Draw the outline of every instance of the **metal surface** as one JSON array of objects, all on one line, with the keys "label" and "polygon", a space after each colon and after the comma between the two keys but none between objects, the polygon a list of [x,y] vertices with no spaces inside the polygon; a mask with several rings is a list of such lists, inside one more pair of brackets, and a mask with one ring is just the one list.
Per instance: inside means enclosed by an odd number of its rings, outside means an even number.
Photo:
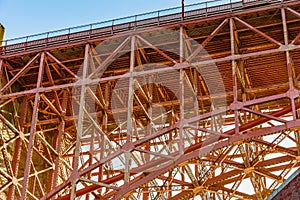
[{"label": "metal surface", "polygon": [[186,9],[184,15],[179,12],[131,22],[52,37],[47,37],[1,47],[0,64],[1,87],[0,94],[0,151],[0,197],[7,199],[74,199],[79,196],[84,199],[266,199],[300,164],[299,108],[300,46],[300,1],[271,1],[239,2],[190,10]]}]

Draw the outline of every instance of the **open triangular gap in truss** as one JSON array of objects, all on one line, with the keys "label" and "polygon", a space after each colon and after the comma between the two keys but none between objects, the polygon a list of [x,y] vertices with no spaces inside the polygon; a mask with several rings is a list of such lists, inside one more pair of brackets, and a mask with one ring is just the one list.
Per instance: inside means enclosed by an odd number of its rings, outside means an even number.
[{"label": "open triangular gap in truss", "polygon": [[51,75],[54,82],[56,81],[54,80],[59,80],[69,78],[77,78],[77,75],[72,70],[56,57],[52,54],[54,53],[46,52],[47,58],[47,65],[48,63],[49,71],[52,73],[47,73],[48,79],[50,76],[48,75]]},{"label": "open triangular gap in truss", "polygon": [[[33,69],[29,68],[34,64],[35,64],[37,60],[40,56],[40,54],[36,54],[33,58],[30,58],[32,59],[28,61],[26,65],[19,70],[17,74],[16,74],[9,80],[7,80],[7,83],[1,88],[0,93],[1,94],[2,94],[16,82],[20,77],[25,75]],[[32,75],[33,74],[29,75],[32,76]]]},{"label": "open triangular gap in truss", "polygon": [[130,52],[130,48],[131,36],[122,37],[122,39],[120,40],[114,39],[108,40],[104,42],[101,43],[92,49],[90,50],[92,58],[89,62],[90,65],[91,63],[95,66],[90,66],[91,69],[91,73],[87,75],[87,78],[92,79],[90,78],[95,78],[100,77],[114,60],[121,55]]},{"label": "open triangular gap in truss", "polygon": [[[19,73],[14,71],[14,63],[12,63],[8,61],[3,61],[2,64],[2,69],[1,73],[2,77],[1,80],[1,84],[6,83],[7,83],[9,78],[6,78],[11,76],[14,77],[17,73]],[[25,85],[26,84],[25,80],[20,78],[21,79],[17,79],[16,82],[17,82],[21,85]]]},{"label": "open triangular gap in truss", "polygon": [[252,38],[252,39],[259,38],[263,38],[265,42],[266,41],[270,42],[278,47],[278,46],[282,46],[283,44],[267,34],[255,27],[249,23],[245,21],[245,20],[238,17],[233,17],[235,24],[237,24],[241,25],[246,28],[255,33]]},{"label": "open triangular gap in truss", "polygon": [[146,39],[140,35],[136,35],[136,39],[138,40],[137,45],[138,43],[137,47],[140,48],[144,49],[145,47],[150,48],[157,52],[158,54],[168,60],[174,64],[178,63],[175,61],[177,60],[175,60],[170,56],[163,51],[165,50],[162,50],[157,47],[147,40],[148,38]]},{"label": "open triangular gap in truss", "polygon": [[[286,11],[286,14],[290,13],[294,16],[298,18],[298,21],[300,21],[300,13],[296,11],[295,10],[288,7],[284,9],[287,11],[290,11],[287,13]],[[299,44],[300,40],[300,34],[299,32],[293,40],[292,40],[291,44]],[[287,17],[288,19],[288,16]]]},{"label": "open triangular gap in truss", "polygon": [[226,19],[222,21],[204,41],[192,52],[186,60],[187,62],[191,62],[195,57],[204,51],[205,54],[207,54],[205,50],[206,45],[223,29],[228,23],[228,19],[226,17]]}]

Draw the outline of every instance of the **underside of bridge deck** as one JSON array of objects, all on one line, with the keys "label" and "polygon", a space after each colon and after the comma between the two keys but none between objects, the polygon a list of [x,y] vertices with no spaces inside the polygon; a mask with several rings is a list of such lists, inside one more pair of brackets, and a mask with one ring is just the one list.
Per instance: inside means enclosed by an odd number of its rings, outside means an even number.
[{"label": "underside of bridge deck", "polygon": [[266,199],[300,164],[300,112],[299,88],[300,84],[300,1],[265,1],[257,5],[228,4],[211,8],[187,11],[183,20],[181,14],[175,14],[107,27],[0,47],[0,75],[1,79],[0,100],[0,199],[73,199],[80,196],[84,199],[245,199]]}]

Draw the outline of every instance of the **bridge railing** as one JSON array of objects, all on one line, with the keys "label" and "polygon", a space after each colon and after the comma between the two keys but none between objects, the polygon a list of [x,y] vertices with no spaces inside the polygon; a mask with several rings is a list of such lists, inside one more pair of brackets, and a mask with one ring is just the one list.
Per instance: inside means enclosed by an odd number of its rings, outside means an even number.
[{"label": "bridge railing", "polygon": [[3,55],[15,52],[23,51],[42,47],[68,43],[85,39],[90,39],[99,37],[112,35],[119,32],[156,26],[160,26],[184,20],[189,20],[233,11],[245,8],[250,5],[274,2],[280,2],[283,0],[213,0],[205,2],[187,5],[184,8],[184,18],[183,20],[181,7],[178,7],[141,14],[95,23],[68,28],[22,37],[2,41],[2,47],[0,47],[0,53]]}]

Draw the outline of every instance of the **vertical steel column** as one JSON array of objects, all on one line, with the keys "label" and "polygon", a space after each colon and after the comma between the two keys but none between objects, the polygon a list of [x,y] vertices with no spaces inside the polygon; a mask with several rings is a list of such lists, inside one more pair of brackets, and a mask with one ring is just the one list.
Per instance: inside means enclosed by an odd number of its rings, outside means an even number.
[{"label": "vertical steel column", "polygon": [[85,103],[85,99],[86,83],[89,54],[89,44],[86,44],[85,47],[84,59],[83,68],[83,73],[82,78],[80,82],[81,86],[80,97],[78,120],[77,127],[77,135],[75,149],[74,162],[74,166],[73,171],[71,175],[71,180],[72,184],[71,189],[71,193],[70,200],[75,200],[76,196],[76,185],[79,177],[78,172],[79,161],[80,151],[80,146],[83,128],[84,109]]},{"label": "vertical steel column", "polygon": [[19,137],[16,141],[14,151],[12,167],[12,176],[13,180],[12,181],[12,185],[9,186],[9,188],[7,196],[7,200],[13,200],[16,196],[15,192],[17,185],[18,180],[17,179],[17,174],[19,167],[20,158],[21,150],[21,146],[22,144],[20,139]]},{"label": "vertical steel column", "polygon": [[[130,69],[129,74],[130,72],[129,83],[128,97],[127,108],[128,108],[127,115],[127,126],[126,143],[127,143],[131,142],[132,128],[132,124],[133,120],[132,119],[133,107],[134,87],[134,80],[133,75],[135,63],[135,40],[136,40],[135,36],[132,36],[131,39],[131,44],[130,63]],[[130,165],[131,153],[129,152],[125,152],[125,160],[124,179],[125,183],[129,183],[130,177]]]},{"label": "vertical steel column", "polygon": [[[236,67],[236,62],[234,57],[235,53],[234,33],[233,26],[233,20],[234,19],[230,18],[230,39],[231,47],[232,65],[232,78],[233,90],[234,100],[233,104],[235,105],[238,103],[237,84]],[[238,111],[236,107],[234,109],[235,128],[235,134],[238,134],[239,132],[238,112]]]},{"label": "vertical steel column", "polygon": [[[194,115],[197,116],[198,116],[200,112],[199,111],[199,104],[197,95],[198,93],[198,86],[199,88],[198,82],[199,84],[197,74],[198,72],[196,68],[192,70],[192,76],[191,80],[193,81],[194,93]],[[198,132],[195,128],[195,132],[194,133],[196,138]],[[198,127],[199,123],[198,121],[196,126]]]},{"label": "vertical steel column", "polygon": [[62,139],[65,127],[65,122],[64,117],[66,113],[66,112],[68,97],[67,91],[65,90],[63,94],[63,96],[61,108],[61,113],[62,111],[60,122],[58,128],[58,132],[55,144],[55,149],[58,154],[57,158],[55,160],[55,167],[53,173],[52,179],[51,190],[52,190],[57,186],[58,176],[60,164],[61,163],[60,160],[62,155],[61,152],[61,147]]},{"label": "vertical steel column", "polygon": [[[16,197],[15,190],[17,182],[17,179],[16,179],[19,167],[20,162],[20,158],[21,152],[22,142],[21,138],[18,138],[16,141],[14,151],[12,167],[13,177],[13,181],[12,179],[13,184],[9,187],[7,198],[8,200],[12,200]],[[24,130],[22,130],[26,121],[26,114],[28,107],[28,100],[27,96],[24,96],[21,105],[20,117],[19,122],[19,129],[22,133]]]},{"label": "vertical steel column", "polygon": [[[152,104],[153,102],[153,88],[154,84],[153,80],[155,80],[154,75],[150,75],[149,79],[149,83],[147,92],[148,94],[148,101],[149,105],[148,110],[148,114],[150,118],[149,121],[147,128],[147,134],[152,135],[153,131],[153,110]],[[146,183],[144,188],[143,189],[142,199],[144,200],[148,200],[150,195],[149,184],[150,183]],[[150,160],[150,154],[145,153],[144,158],[145,163],[149,162]],[[148,143],[145,143],[145,150],[150,151],[150,142],[146,142]]]},{"label": "vertical steel column", "polygon": [[[27,153],[26,157],[26,161],[24,171],[24,177],[23,182],[21,195],[21,199],[24,200],[26,199],[27,190],[29,178],[31,163],[32,153],[34,144],[34,140],[36,129],[36,124],[38,120],[38,107],[40,96],[39,92],[36,92],[35,97],[32,115],[32,119],[30,131],[29,141]],[[43,70],[43,66],[45,54],[43,51],[40,58],[40,62],[38,76],[36,89],[40,88],[42,80]]]},{"label": "vertical steel column", "polygon": [[131,141],[132,123],[133,102],[133,97],[134,89],[133,91],[134,84],[133,76],[135,61],[135,36],[132,36],[131,40],[131,44],[130,63],[130,69],[129,74],[130,72],[129,82],[128,99],[127,106],[128,110],[127,115],[127,129],[126,142],[130,142]]},{"label": "vertical steel column", "polygon": [[[286,58],[288,75],[289,85],[290,96],[289,97],[291,101],[292,111],[294,121],[295,120],[297,119],[296,112],[295,104],[295,100],[296,96],[293,95],[295,91],[293,79],[293,70],[290,54],[288,50],[286,50]],[[288,37],[288,30],[287,26],[286,17],[285,8],[281,8],[281,12],[283,27],[284,40],[284,44],[287,45],[289,44]]]},{"label": "vertical steel column", "polygon": [[[9,187],[7,197],[7,199],[12,200],[14,198],[15,194],[15,189],[17,181],[15,177],[17,173],[19,164],[20,152],[20,150],[21,142],[19,137],[16,141],[14,150],[13,161],[15,162],[12,162],[12,179],[13,177],[12,183]],[[0,84],[2,85],[2,80],[3,71],[2,73],[3,67],[3,59],[0,59]],[[2,134],[1,132],[0,134]]]},{"label": "vertical steel column", "polygon": [[[109,107],[109,95],[112,91],[111,90],[110,82],[107,82],[105,86],[104,97],[103,96],[104,109],[102,119],[102,131],[103,133],[107,133],[108,116],[107,111]],[[105,138],[103,134],[99,135],[100,139],[99,143],[100,149],[100,159],[101,161],[104,157],[105,143]],[[103,171],[104,169],[102,165],[100,167],[99,165],[98,182],[101,182],[103,179]],[[101,85],[100,82],[98,86],[100,91],[101,91]],[[99,189],[98,192],[101,193],[101,189]],[[99,134],[98,132],[95,134]]]},{"label": "vertical steel column", "polygon": [[[182,155],[184,150],[183,132],[183,128],[184,124],[183,125],[184,115],[184,71],[181,67],[180,71],[179,86],[180,110],[180,118],[179,137],[179,155]],[[183,27],[181,24],[180,29],[180,36],[179,40],[180,50],[180,64],[184,63],[183,62],[184,51],[183,47],[184,43],[183,38]]]}]

